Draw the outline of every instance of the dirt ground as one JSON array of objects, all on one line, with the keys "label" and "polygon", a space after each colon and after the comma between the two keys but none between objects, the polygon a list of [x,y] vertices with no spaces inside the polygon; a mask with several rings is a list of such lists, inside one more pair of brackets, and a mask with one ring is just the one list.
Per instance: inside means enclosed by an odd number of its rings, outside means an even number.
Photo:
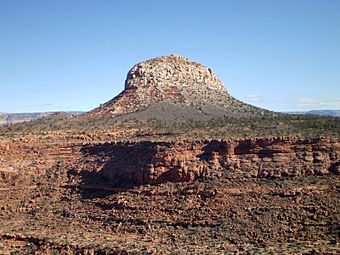
[{"label": "dirt ground", "polygon": [[337,175],[309,176],[294,178],[268,179],[251,178],[245,179],[228,179],[220,178],[204,179],[189,183],[168,183],[138,186],[124,189],[115,189],[105,185],[105,181],[83,186],[82,176],[76,174],[72,175],[61,166],[56,166],[42,175],[14,180],[1,188],[0,197],[0,254],[339,254],[340,212],[339,206],[340,179]]}]

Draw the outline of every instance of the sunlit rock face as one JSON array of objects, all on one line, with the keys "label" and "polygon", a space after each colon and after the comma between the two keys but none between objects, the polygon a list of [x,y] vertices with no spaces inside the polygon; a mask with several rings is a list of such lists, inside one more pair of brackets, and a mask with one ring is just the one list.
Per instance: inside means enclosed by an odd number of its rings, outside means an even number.
[{"label": "sunlit rock face", "polygon": [[153,59],[135,65],[129,72],[125,84],[125,89],[146,87],[156,87],[160,89],[176,86],[179,89],[187,87],[198,90],[207,89],[212,89],[226,92],[223,84],[217,78],[210,68],[204,67],[203,65],[190,61],[185,57],[174,55],[167,56]]},{"label": "sunlit rock face", "polygon": [[246,116],[264,114],[265,110],[241,102],[229,95],[223,83],[219,80],[211,69],[200,64],[189,60],[185,57],[174,55],[170,55],[145,61],[137,64],[128,72],[124,89],[120,94],[111,100],[90,112],[87,116],[98,118],[111,117],[147,110],[151,106],[153,113],[147,113],[143,115],[158,119],[159,115],[167,115],[168,111],[165,110],[164,114],[156,110],[157,114],[154,114],[156,108],[161,109],[176,109],[177,114],[172,115],[185,116],[190,119],[197,119],[226,116]]}]

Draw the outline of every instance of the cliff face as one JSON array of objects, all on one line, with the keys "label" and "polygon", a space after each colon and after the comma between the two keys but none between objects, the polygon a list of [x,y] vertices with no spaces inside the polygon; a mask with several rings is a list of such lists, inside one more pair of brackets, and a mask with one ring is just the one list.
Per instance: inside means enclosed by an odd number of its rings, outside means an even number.
[{"label": "cliff face", "polygon": [[235,140],[187,141],[181,142],[148,142],[126,143],[112,143],[84,146],[81,151],[85,156],[83,161],[77,165],[84,169],[97,171],[102,177],[110,179],[116,184],[152,184],[170,181],[174,182],[193,181],[199,178],[216,178],[221,177],[232,178],[278,178],[284,176],[320,175],[332,173],[340,174],[340,139],[310,139],[288,138],[269,138],[255,139]]},{"label": "cliff face", "polygon": [[[83,143],[83,139],[89,141],[89,137],[80,136],[69,136],[74,142],[56,142],[48,135],[42,143],[28,138],[0,143],[0,179],[7,180],[19,175],[25,176],[40,175],[58,165],[78,173],[84,172],[91,172],[105,180],[109,180],[115,185],[151,184],[167,182],[178,182],[193,181],[199,178],[217,178],[222,177],[230,179],[239,178],[276,178],[287,176],[322,175],[331,173],[340,175],[340,138],[306,139],[290,137],[216,140],[196,141],[160,142],[145,141],[141,142],[110,142],[106,143],[100,142]],[[93,140],[97,139],[94,135]]]}]

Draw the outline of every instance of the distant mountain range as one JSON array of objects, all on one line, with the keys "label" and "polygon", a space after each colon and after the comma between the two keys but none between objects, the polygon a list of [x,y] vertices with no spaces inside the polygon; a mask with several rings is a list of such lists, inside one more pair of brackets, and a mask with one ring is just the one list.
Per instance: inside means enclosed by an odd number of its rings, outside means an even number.
[{"label": "distant mountain range", "polygon": [[[34,120],[54,114],[58,113],[60,112],[37,112],[33,113],[0,113],[0,126],[28,121]],[[78,115],[82,113],[83,112],[77,111],[73,111],[69,112],[66,112],[72,115]]]},{"label": "distant mountain range", "polygon": [[290,114],[299,114],[310,115],[314,115],[327,116],[340,117],[340,110],[313,110],[309,111],[301,111],[287,112]]}]

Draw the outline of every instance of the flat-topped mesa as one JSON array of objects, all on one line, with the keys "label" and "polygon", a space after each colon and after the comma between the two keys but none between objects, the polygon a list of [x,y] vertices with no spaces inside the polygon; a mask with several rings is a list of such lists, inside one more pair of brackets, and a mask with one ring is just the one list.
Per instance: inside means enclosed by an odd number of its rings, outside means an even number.
[{"label": "flat-topped mesa", "polygon": [[167,56],[156,58],[137,64],[129,71],[126,78],[124,91],[111,100],[85,115],[91,118],[101,118],[114,117],[143,111],[143,118],[147,117],[153,118],[175,116],[174,119],[178,119],[178,115],[184,120],[197,118],[202,119],[223,116],[246,116],[263,114],[264,110],[241,102],[229,95],[222,82],[218,80],[216,76],[211,69],[200,64],[189,60],[187,58],[175,55]]},{"label": "flat-topped mesa", "polygon": [[149,87],[153,86],[159,88],[163,87],[176,86],[180,88],[185,87],[190,87],[193,89],[201,87],[206,87],[212,89],[220,90],[226,92],[223,84],[217,78],[210,68],[205,67],[201,64],[189,61],[187,58],[176,55],[164,56],[166,57],[155,58],[135,65],[128,73],[125,83],[125,89],[145,87]]}]

